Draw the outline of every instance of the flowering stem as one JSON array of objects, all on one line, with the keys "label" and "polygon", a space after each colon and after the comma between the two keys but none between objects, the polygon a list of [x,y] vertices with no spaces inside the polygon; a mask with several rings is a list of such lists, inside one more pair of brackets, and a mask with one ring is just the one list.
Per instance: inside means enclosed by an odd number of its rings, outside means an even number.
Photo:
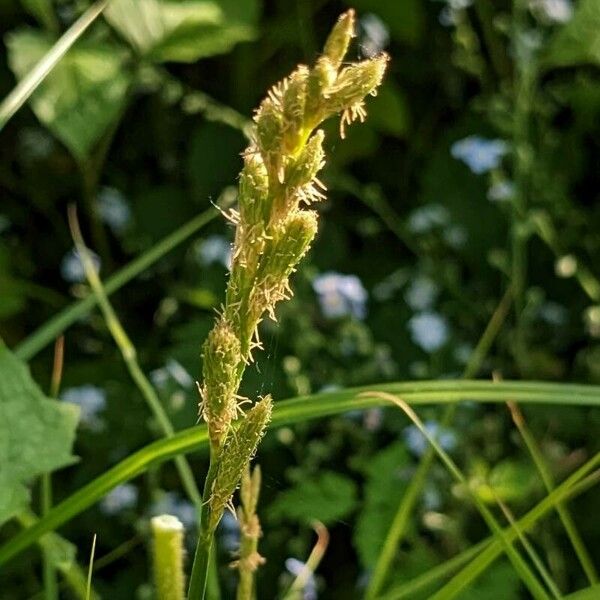
[{"label": "flowering stem", "polygon": [[182,523],[175,517],[170,515],[161,515],[151,519],[151,524],[153,536],[153,571],[157,596],[157,600],[184,600],[184,572],[183,568],[184,554],[183,544],[184,530]]}]

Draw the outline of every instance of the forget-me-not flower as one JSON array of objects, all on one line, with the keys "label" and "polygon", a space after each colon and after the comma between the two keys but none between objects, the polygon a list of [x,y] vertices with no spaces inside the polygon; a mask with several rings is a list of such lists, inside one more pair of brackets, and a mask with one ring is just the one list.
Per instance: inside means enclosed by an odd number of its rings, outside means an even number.
[{"label": "forget-me-not flower", "polygon": [[117,234],[125,230],[131,220],[131,210],[124,196],[118,189],[111,187],[104,187],[98,192],[97,203],[97,209],[101,219]]},{"label": "forget-me-not flower", "polygon": [[424,350],[427,352],[432,352],[437,350],[443,346],[447,342],[449,335],[449,330],[447,322],[443,316],[433,312],[425,311],[415,315],[408,321],[408,325],[413,341]]},{"label": "forget-me-not flower", "polygon": [[366,315],[366,309],[367,293],[360,280],[356,275],[345,275],[333,272],[328,272],[316,277],[313,282],[313,288],[317,295],[322,313],[326,318],[333,319],[350,316],[360,319],[364,319]]},{"label": "forget-me-not flower", "polygon": [[153,517],[162,514],[169,514],[177,517],[183,524],[186,529],[190,529],[195,525],[197,518],[196,510],[193,504],[186,500],[180,498],[178,494],[174,492],[163,492],[157,501],[153,502],[150,512]]},{"label": "forget-me-not flower", "polygon": [[503,180],[495,183],[490,187],[487,193],[487,196],[490,201],[496,202],[500,202],[504,201],[509,200],[514,196],[515,192],[515,187],[513,183],[507,180]]},{"label": "forget-me-not flower", "polygon": [[217,529],[217,534],[221,545],[227,552],[234,552],[239,549],[240,543],[240,527],[239,522],[235,516],[229,511],[225,511]]},{"label": "forget-me-not flower", "polygon": [[439,291],[436,283],[428,277],[421,275],[412,280],[404,295],[404,298],[408,305],[414,310],[424,310],[430,308],[433,304]]},{"label": "forget-me-not flower", "polygon": [[65,389],[61,395],[62,400],[76,405],[80,407],[80,421],[84,426],[93,431],[101,431],[104,427],[104,423],[99,415],[106,407],[106,392],[101,388],[91,385],[84,385],[82,386]]},{"label": "forget-me-not flower", "polygon": [[[75,247],[62,258],[60,269],[63,279],[68,282],[73,283],[80,283],[86,281],[85,271],[78,252]],[[99,272],[101,263],[99,257],[92,251],[87,249],[92,261],[97,272]]]},{"label": "forget-me-not flower", "polygon": [[431,203],[417,208],[410,213],[407,222],[408,228],[415,234],[426,233],[437,227],[442,227],[448,224],[450,220],[450,215],[447,209],[443,205]]},{"label": "forget-me-not flower", "polygon": [[218,235],[212,235],[203,240],[198,249],[198,258],[203,265],[208,266],[217,263],[222,265],[229,270],[231,266],[232,252],[231,243],[225,237]]},{"label": "forget-me-not flower", "polygon": [[532,11],[535,14],[544,22],[551,23],[563,24],[571,20],[573,13],[573,6],[570,0],[530,0],[529,4]]},{"label": "forget-me-not flower", "polygon": [[137,503],[138,497],[138,489],[133,484],[127,483],[119,485],[112,490],[101,500],[100,505],[101,511],[108,515],[114,515],[128,509],[134,508]]},{"label": "forget-me-not flower", "polygon": [[[455,432],[448,428],[442,427],[435,421],[431,420],[424,423],[425,429],[439,444],[445,451],[452,451],[456,446],[457,441]],[[425,453],[429,446],[429,442],[417,427],[416,425],[411,425],[404,429],[403,434],[404,439],[410,451],[416,455],[421,456]]]},{"label": "forget-me-not flower", "polygon": [[488,139],[477,136],[470,136],[454,143],[451,148],[451,155],[456,159],[460,160],[466,164],[473,173],[480,174],[485,173],[499,166],[503,157],[507,154],[509,147],[506,141],[498,139]]},{"label": "forget-me-not flower", "polygon": [[[311,571],[308,577],[307,577],[305,585],[302,591],[302,596],[303,600],[317,600],[317,591],[316,580],[313,573]],[[285,562],[286,569],[297,578],[302,573],[304,573],[307,568],[306,564],[295,558],[288,558]]]},{"label": "forget-me-not flower", "polygon": [[367,13],[359,20],[359,28],[360,32],[359,45],[363,53],[366,57],[371,58],[385,50],[389,43],[390,37],[389,31],[384,22],[377,16],[371,13]]}]

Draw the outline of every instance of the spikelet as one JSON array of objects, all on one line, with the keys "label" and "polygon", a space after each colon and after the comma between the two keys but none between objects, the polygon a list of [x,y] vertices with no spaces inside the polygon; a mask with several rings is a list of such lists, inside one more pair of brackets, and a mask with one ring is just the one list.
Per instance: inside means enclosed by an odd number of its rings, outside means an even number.
[{"label": "spikelet", "polygon": [[221,454],[216,476],[213,484],[209,501],[210,511],[209,531],[213,532],[218,524],[226,507],[230,506],[231,499],[243,473],[256,451],[259,442],[263,435],[271,417],[272,407],[272,401],[270,396],[266,396],[260,400],[248,411],[237,429],[230,434]]}]

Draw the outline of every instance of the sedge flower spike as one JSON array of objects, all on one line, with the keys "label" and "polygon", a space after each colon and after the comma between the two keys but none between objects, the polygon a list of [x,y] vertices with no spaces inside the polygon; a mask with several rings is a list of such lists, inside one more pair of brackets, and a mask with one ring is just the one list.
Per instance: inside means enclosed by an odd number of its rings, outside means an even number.
[{"label": "sedge flower spike", "polygon": [[375,93],[382,80],[389,58],[384,54],[356,63],[342,63],[355,29],[354,11],[349,10],[340,17],[325,44],[323,53],[312,68],[302,65],[271,89],[255,113],[251,143],[243,155],[244,163],[239,182],[238,207],[225,215],[236,226],[230,273],[224,305],[203,347],[203,382],[199,387],[201,399],[200,412],[207,424],[211,446],[211,475],[206,481],[205,502],[209,516],[203,525],[205,537],[214,531],[238,484],[269,422],[272,402],[270,397],[262,398],[245,413],[242,406],[250,401],[239,396],[238,391],[245,368],[252,360],[253,349],[261,348],[257,327],[265,316],[275,319],[275,304],[292,296],[289,279],[317,234],[318,214],[309,206],[325,198],[325,187],[317,177],[325,163],[324,132],[317,128],[325,119],[336,114],[341,115],[341,128],[357,119],[365,120],[364,98]]},{"label": "sedge flower spike", "polygon": [[389,58],[385,53],[357,63],[343,63],[355,29],[354,11],[349,10],[340,17],[326,41],[323,53],[312,68],[301,64],[286,78],[272,87],[256,111],[250,144],[243,154],[244,165],[239,180],[238,207],[225,215],[235,228],[230,272],[225,301],[203,346],[203,381],[200,385],[200,414],[207,424],[211,450],[209,470],[205,481],[199,538],[190,581],[189,597],[193,600],[204,598],[209,555],[214,532],[226,508],[232,508],[232,497],[270,421],[273,402],[269,396],[262,398],[244,412],[243,406],[252,402],[239,396],[239,388],[245,368],[253,359],[253,349],[262,348],[257,329],[265,316],[275,319],[275,304],[292,296],[289,279],[317,235],[318,215],[310,206],[325,198],[326,189],[317,176],[325,163],[324,132],[317,127],[330,116],[341,115],[340,132],[343,139],[346,125],[366,117],[364,97],[375,94],[383,78]]},{"label": "sedge flower spike", "polygon": [[364,97],[375,93],[382,80],[388,61],[387,55],[381,54],[371,59],[343,66],[343,60],[355,29],[354,10],[342,14],[325,43],[324,51],[313,68],[301,65],[288,77],[272,88],[255,113],[252,142],[244,153],[244,164],[239,183],[239,207],[226,215],[236,226],[231,269],[225,304],[203,348],[203,383],[201,387],[201,415],[207,423],[213,451],[223,448],[232,424],[240,413],[240,399],[237,393],[245,366],[252,361],[252,349],[261,347],[257,328],[264,316],[275,318],[274,308],[277,302],[290,297],[289,277],[310,246],[317,232],[317,214],[306,207],[325,198],[325,188],[317,176],[325,163],[324,132],[316,129],[323,120],[335,114],[341,114],[341,132],[343,137],[345,126],[356,119],[365,120]]}]

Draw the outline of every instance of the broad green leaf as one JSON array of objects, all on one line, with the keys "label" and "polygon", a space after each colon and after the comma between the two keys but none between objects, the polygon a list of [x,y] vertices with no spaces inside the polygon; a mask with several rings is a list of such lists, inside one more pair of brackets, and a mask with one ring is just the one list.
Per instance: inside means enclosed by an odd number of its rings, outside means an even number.
[{"label": "broad green leaf", "polygon": [[472,480],[472,484],[476,486],[476,491],[482,501],[494,505],[498,499],[504,502],[512,502],[521,500],[528,496],[536,482],[535,473],[530,465],[511,460],[503,460],[488,471],[484,463],[480,463],[475,467],[478,472]]},{"label": "broad green leaf", "polygon": [[78,408],[72,405],[60,403],[45,396],[30,376],[27,366],[17,358],[0,341],[0,524],[27,506],[29,498],[27,485],[34,478],[74,462],[71,452],[78,416]]},{"label": "broad green leaf", "polygon": [[39,23],[48,29],[52,30],[56,29],[58,25],[54,9],[51,0],[21,0],[22,6],[32,15],[37,19]]},{"label": "broad green leaf", "polygon": [[600,585],[596,585],[580,590],[574,593],[564,597],[564,600],[597,600],[600,596]]},{"label": "broad green leaf", "polygon": [[356,498],[357,492],[356,485],[351,479],[333,472],[324,471],[320,473],[313,479],[301,482],[294,487],[281,493],[270,507],[268,517],[274,520],[288,519],[294,521],[300,521],[308,524],[315,520],[328,524],[348,516],[356,506]]},{"label": "broad green leaf", "polygon": [[[130,76],[124,66],[125,53],[117,47],[98,42],[83,41],[78,43],[64,56],[31,97],[30,102],[37,117],[45,125],[64,143],[78,160],[84,160],[109,126],[116,120],[124,107]],[[24,29],[8,34],[7,41],[9,66],[18,78],[22,78],[51,48],[54,41],[50,36],[31,29]]]},{"label": "broad green leaf", "polygon": [[596,0],[579,0],[575,12],[571,20],[563,27],[559,29],[550,43],[544,62],[550,66],[568,66],[592,63],[600,64],[600,2]]},{"label": "broad green leaf", "polygon": [[258,15],[258,4],[256,0],[185,0],[181,1],[167,0],[113,0],[105,12],[106,19],[140,54],[158,62],[166,61],[193,62],[200,58],[230,51],[236,43],[254,39],[256,32],[255,26]]},{"label": "broad green leaf", "polygon": [[409,457],[404,444],[400,442],[396,442],[377,454],[370,461],[366,471],[367,478],[364,493],[364,506],[358,518],[354,532],[354,544],[361,560],[361,564],[366,568],[370,568],[374,566],[408,482],[402,471],[408,467]]}]

